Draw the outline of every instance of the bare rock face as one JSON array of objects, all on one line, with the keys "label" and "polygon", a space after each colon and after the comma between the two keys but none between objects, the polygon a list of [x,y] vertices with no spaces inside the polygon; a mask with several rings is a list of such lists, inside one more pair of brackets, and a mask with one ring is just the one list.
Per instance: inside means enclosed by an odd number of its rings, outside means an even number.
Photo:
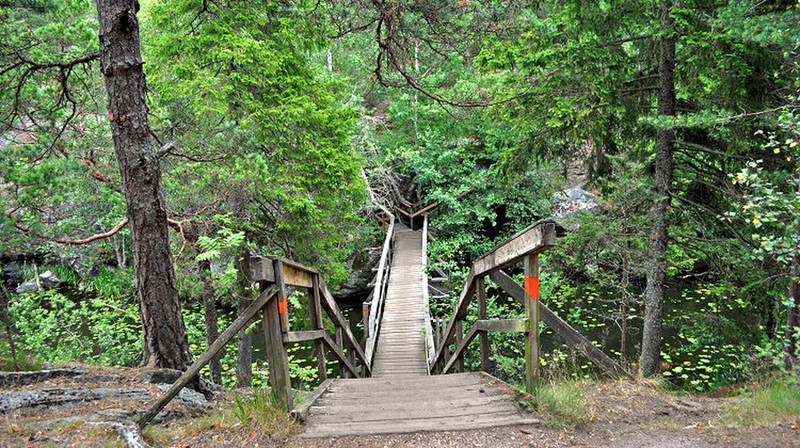
[{"label": "bare rock face", "polygon": [[105,398],[136,400],[146,400],[150,397],[145,389],[137,388],[97,388],[91,389],[69,388],[47,388],[45,389],[6,391],[0,392],[0,413],[5,413],[17,409],[25,407],[60,405],[75,402],[99,400]]},{"label": "bare rock face", "polygon": [[135,377],[134,381],[141,383],[162,384],[172,384],[182,375],[183,371],[172,369],[153,369],[141,373]]},{"label": "bare rock face", "polygon": [[380,250],[371,250],[367,254],[364,261],[354,260],[351,267],[352,272],[340,289],[336,291],[334,295],[337,300],[341,299],[345,300],[350,298],[354,298],[368,294],[371,288],[370,284],[375,276],[374,268],[376,268],[380,257]]},{"label": "bare rock face", "polygon": [[[206,400],[205,396],[201,393],[188,388],[182,388],[177,397],[175,397],[174,401],[179,404],[191,407],[208,408],[212,407],[211,403]],[[165,384],[161,384],[157,385],[158,389],[165,393],[171,386]]]},{"label": "bare rock face", "polygon": [[87,370],[80,368],[61,368],[55,369],[21,372],[0,372],[0,387],[5,387],[17,385],[27,385],[45,381],[52,378],[62,376],[75,376],[85,374]]},{"label": "bare rock face", "polygon": [[[560,223],[575,217],[581,213],[589,213],[593,215],[598,215],[603,213],[603,209],[597,200],[597,196],[590,192],[583,189],[581,185],[563,190],[554,197],[552,212],[552,216]],[[574,230],[579,224],[575,222],[563,224],[566,230]]]}]

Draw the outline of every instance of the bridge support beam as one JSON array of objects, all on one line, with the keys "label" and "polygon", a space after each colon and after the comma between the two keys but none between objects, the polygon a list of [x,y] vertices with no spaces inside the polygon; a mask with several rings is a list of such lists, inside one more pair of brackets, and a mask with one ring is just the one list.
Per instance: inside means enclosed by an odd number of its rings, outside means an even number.
[{"label": "bridge support beam", "polygon": [[[266,350],[269,366],[269,379],[272,390],[279,405],[290,411],[292,406],[291,385],[288,364],[288,356],[283,340],[283,328],[288,332],[288,317],[286,291],[283,274],[283,268],[281,260],[275,260],[274,270],[276,274],[275,285],[278,289],[277,300],[270,301],[264,308],[263,317],[263,329],[265,338]],[[260,288],[265,291],[268,286],[266,282],[260,282]]]},{"label": "bridge support beam", "polygon": [[539,342],[539,267],[538,254],[529,254],[524,259],[524,280],[527,297],[525,304],[527,323],[526,328],[527,332],[525,346],[526,386],[526,392],[532,393],[538,384],[540,363]]}]

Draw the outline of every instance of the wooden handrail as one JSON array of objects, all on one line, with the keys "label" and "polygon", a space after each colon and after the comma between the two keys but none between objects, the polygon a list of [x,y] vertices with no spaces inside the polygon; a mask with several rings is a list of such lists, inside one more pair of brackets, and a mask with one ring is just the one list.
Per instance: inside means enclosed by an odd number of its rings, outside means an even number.
[{"label": "wooden handrail", "polygon": [[379,260],[375,283],[372,294],[372,303],[369,309],[368,330],[368,338],[365,345],[365,358],[371,367],[376,345],[380,331],[380,327],[385,299],[389,270],[389,261],[396,217],[385,209],[381,209],[389,216],[390,220],[382,248],[381,256]]},{"label": "wooden handrail", "polygon": [[428,216],[426,213],[423,220],[422,239],[422,288],[424,309],[425,327],[426,357],[429,375],[433,367],[433,360],[436,353],[433,336],[433,329],[431,320],[428,285],[428,275],[425,269],[427,262],[428,223],[429,221]]},{"label": "wooden handrail", "polygon": [[444,374],[448,372],[462,355],[465,349],[480,332],[486,332],[490,331],[499,332],[525,332],[525,319],[505,319],[503,320],[477,320],[466,334],[463,339],[458,345],[449,360],[446,364],[441,373]]},{"label": "wooden handrail", "polygon": [[555,245],[556,233],[555,222],[549,219],[538,221],[520,232],[519,232],[477,259],[473,264],[458,301],[451,319],[442,337],[442,343],[433,359],[432,364],[436,364],[442,360],[445,352],[448,348],[448,341],[453,337],[457,321],[464,319],[468,306],[474,295],[476,278],[485,276],[492,272],[519,261],[525,256],[540,253]]}]

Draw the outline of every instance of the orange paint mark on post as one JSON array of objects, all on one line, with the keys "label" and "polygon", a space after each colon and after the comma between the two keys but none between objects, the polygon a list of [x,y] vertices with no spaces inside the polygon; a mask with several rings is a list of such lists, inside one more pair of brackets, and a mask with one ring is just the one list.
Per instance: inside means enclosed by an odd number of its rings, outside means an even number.
[{"label": "orange paint mark on post", "polygon": [[539,277],[524,277],[524,285],[525,289],[528,294],[529,298],[535,301],[539,299]]},{"label": "orange paint mark on post", "polygon": [[283,324],[288,327],[288,299],[284,295],[282,299],[278,301],[278,308]]}]

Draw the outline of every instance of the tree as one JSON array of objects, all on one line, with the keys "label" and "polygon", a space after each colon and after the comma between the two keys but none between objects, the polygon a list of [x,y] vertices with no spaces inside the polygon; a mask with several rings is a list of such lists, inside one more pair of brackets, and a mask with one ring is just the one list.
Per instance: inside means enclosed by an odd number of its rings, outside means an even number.
[{"label": "tree", "polygon": [[[675,134],[674,129],[661,126],[657,130],[655,154],[655,180],[654,189],[657,196],[651,211],[652,220],[648,256],[647,284],[645,294],[645,310],[639,371],[642,376],[650,376],[659,372],[663,318],[663,307],[667,266],[667,251],[669,239],[669,219],[670,199],[673,170],[673,157]],[[667,117],[675,115],[675,55],[676,39],[674,27],[674,20],[671,15],[671,2],[662,0],[660,11],[660,34],[658,116]]]},{"label": "tree", "polygon": [[140,48],[138,13],[139,5],[137,0],[98,0],[97,7],[100,29],[100,59],[109,101],[108,115],[125,196],[132,243],[138,293],[146,347],[150,357],[148,364],[160,367],[184,370],[191,364],[192,358],[182,317],[168,235],[169,222],[161,178],[158,153],[151,140],[145,95],[146,85]]}]

